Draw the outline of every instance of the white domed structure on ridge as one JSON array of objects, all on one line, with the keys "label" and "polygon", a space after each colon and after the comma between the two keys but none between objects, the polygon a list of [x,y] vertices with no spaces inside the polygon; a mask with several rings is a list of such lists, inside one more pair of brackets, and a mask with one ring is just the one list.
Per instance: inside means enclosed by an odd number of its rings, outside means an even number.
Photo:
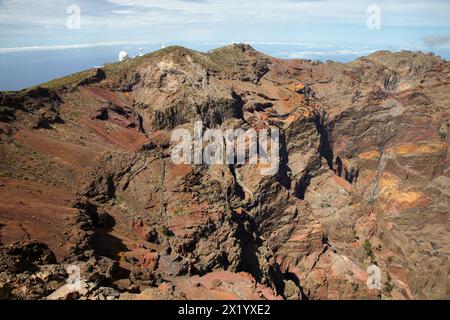
[{"label": "white domed structure on ridge", "polygon": [[123,50],[121,52],[120,50],[119,56],[119,60],[120,62],[125,61],[129,59],[129,56],[127,52]]}]

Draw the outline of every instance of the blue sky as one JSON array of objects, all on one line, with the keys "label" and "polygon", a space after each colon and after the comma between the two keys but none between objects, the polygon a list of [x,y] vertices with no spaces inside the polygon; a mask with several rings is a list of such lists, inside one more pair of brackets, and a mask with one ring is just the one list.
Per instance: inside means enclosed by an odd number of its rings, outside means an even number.
[{"label": "blue sky", "polygon": [[[0,48],[11,48],[40,46],[57,48],[93,45],[100,45],[142,42],[228,42],[232,41],[245,42],[298,42],[329,45],[344,44],[362,47],[366,46],[418,48],[429,50],[438,47],[449,47],[450,39],[450,0],[392,0],[388,1],[352,0],[153,0],[0,0]],[[369,30],[366,25],[368,16],[367,9],[370,5],[378,5],[381,10],[381,29]],[[66,25],[69,16],[66,11],[70,5],[78,5],[81,10],[81,29],[69,30]]]},{"label": "blue sky", "polygon": [[[396,51],[401,49],[432,51],[447,59],[450,57],[450,0],[254,0],[16,0],[0,0],[0,73],[3,65],[11,69],[15,54],[47,51],[73,57],[73,50],[112,49],[117,50],[143,47],[146,51],[157,49],[163,42],[167,45],[179,44],[198,49],[206,49],[223,46],[232,42],[247,42],[270,54],[284,58],[312,58],[346,61],[376,50],[385,49]],[[81,29],[67,29],[68,14],[66,9],[73,4],[81,9]],[[375,5],[380,9],[380,29],[369,29],[366,24],[369,17],[368,8]],[[46,63],[43,55],[39,57],[40,64],[51,63],[51,58]],[[100,63],[99,58],[85,63]],[[116,52],[109,59],[116,59]],[[0,78],[0,91],[2,86]]]}]

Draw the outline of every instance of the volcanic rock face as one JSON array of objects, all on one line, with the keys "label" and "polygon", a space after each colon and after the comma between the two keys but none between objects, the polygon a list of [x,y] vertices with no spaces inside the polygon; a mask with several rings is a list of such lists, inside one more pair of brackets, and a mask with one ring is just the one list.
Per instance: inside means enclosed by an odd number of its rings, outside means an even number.
[{"label": "volcanic rock face", "polygon": [[[0,298],[7,299],[270,299],[448,299],[450,178],[449,63],[435,56],[410,52],[379,52],[347,64],[275,59],[264,55],[245,45],[233,45],[204,54],[175,46],[141,57],[52,81],[36,89],[0,94]],[[192,131],[195,120],[210,128],[281,129],[280,168],[274,176],[260,175],[261,165],[175,165],[171,159],[171,131],[180,127]],[[82,286],[75,293],[66,287],[67,267],[76,265],[81,271]],[[369,265],[377,265],[381,273],[381,287],[367,286]]]}]

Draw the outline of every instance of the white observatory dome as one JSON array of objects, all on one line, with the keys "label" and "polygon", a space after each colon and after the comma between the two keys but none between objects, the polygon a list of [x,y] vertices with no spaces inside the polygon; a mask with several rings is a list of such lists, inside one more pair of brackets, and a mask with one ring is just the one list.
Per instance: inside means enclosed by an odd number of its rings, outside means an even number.
[{"label": "white observatory dome", "polygon": [[128,60],[129,57],[127,52],[123,50],[121,52],[120,50],[119,57],[119,61],[121,62],[127,60]]}]

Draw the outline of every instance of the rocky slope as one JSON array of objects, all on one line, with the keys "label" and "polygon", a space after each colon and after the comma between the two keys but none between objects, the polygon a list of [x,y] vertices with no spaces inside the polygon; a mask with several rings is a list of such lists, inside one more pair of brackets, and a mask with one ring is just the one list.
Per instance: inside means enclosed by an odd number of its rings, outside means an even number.
[{"label": "rocky slope", "polygon": [[[449,299],[449,272],[450,116],[450,64],[433,55],[409,52],[378,52],[347,64],[298,60],[281,60],[266,56],[245,45],[235,45],[203,53],[174,46],[139,58],[90,70],[19,92],[0,92],[0,299],[400,299]],[[171,130],[178,128],[191,128],[196,119],[211,127],[260,129],[278,127],[281,131],[281,165],[275,176],[260,176],[258,165],[174,165],[171,160]],[[83,287],[74,293],[65,285],[68,265],[80,266]],[[381,269],[381,289],[367,288],[367,266],[375,264]]]}]

